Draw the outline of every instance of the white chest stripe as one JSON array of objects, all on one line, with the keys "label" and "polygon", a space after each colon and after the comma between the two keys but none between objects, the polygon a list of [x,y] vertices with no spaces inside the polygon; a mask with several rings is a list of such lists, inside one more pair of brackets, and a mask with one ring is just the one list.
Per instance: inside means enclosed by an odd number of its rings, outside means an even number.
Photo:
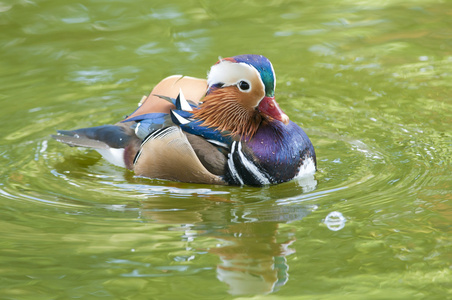
[{"label": "white chest stripe", "polygon": [[238,146],[238,151],[240,159],[241,162],[246,169],[262,184],[270,184],[270,182],[265,176],[257,167],[254,163],[246,158],[241,150],[243,145],[239,141]]},{"label": "white chest stripe", "polygon": [[232,176],[234,180],[237,180],[242,186],[244,183],[242,179],[238,173],[235,167],[233,160],[233,154],[234,156],[236,142],[234,141],[232,144],[231,151],[228,157],[228,166],[230,170],[231,176]]},{"label": "white chest stripe", "polygon": [[264,185],[270,184],[269,179],[259,170],[257,166],[244,155],[242,151],[242,143],[238,141],[238,143],[234,141],[231,148],[231,152],[228,159],[228,165],[231,174],[233,178],[243,185],[244,183],[242,176],[238,172],[236,167],[234,163],[234,157],[236,151],[238,154],[239,163],[260,183]]}]

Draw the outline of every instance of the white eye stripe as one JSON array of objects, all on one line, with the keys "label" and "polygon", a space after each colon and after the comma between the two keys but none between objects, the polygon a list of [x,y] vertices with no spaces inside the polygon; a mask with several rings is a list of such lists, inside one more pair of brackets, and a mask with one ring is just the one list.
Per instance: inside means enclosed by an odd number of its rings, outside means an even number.
[{"label": "white eye stripe", "polygon": [[213,65],[208,75],[208,83],[209,87],[215,84],[222,83],[224,87],[229,86],[238,85],[242,81],[246,81],[251,87],[251,80],[255,84],[260,85],[252,88],[259,88],[266,89],[258,71],[253,67],[247,64],[243,63],[233,63],[229,61],[222,61],[214,66]]}]

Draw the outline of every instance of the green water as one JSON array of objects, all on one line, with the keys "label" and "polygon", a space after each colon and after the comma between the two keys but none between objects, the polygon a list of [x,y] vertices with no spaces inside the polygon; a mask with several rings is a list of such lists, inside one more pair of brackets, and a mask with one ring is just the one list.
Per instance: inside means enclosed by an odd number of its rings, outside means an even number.
[{"label": "green water", "polygon": [[[68,1],[8,0],[0,2],[0,299],[334,299],[452,299],[452,134],[452,2],[448,1],[167,1]],[[219,56],[226,57],[246,53],[264,54],[272,61],[277,75],[276,98],[286,113],[307,132],[316,148],[319,169],[313,178],[262,188],[199,185],[135,178],[132,173],[108,164],[95,152],[67,147],[48,138],[57,129],[67,129],[113,123],[132,111],[139,100],[162,78],[175,73],[202,77]]]}]

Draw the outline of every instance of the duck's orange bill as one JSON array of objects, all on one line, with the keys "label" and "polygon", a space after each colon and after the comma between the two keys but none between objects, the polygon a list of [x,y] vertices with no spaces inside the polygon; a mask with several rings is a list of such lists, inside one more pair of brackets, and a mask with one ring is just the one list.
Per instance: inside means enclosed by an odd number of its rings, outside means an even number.
[{"label": "duck's orange bill", "polygon": [[258,106],[258,108],[260,112],[273,118],[280,121],[286,125],[289,123],[289,117],[281,110],[274,97],[264,97],[261,101]]}]

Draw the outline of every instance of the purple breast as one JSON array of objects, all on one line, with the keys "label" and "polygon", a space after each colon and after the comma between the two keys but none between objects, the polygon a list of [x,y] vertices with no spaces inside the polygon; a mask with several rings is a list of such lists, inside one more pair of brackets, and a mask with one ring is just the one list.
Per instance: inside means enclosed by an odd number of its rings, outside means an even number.
[{"label": "purple breast", "polygon": [[260,127],[253,138],[246,144],[250,152],[252,152],[257,163],[271,176],[274,183],[284,182],[293,179],[298,173],[299,169],[303,162],[307,157],[313,157],[315,162],[315,153],[311,142],[305,132],[299,126],[292,122],[286,125],[278,121],[274,121]]}]

